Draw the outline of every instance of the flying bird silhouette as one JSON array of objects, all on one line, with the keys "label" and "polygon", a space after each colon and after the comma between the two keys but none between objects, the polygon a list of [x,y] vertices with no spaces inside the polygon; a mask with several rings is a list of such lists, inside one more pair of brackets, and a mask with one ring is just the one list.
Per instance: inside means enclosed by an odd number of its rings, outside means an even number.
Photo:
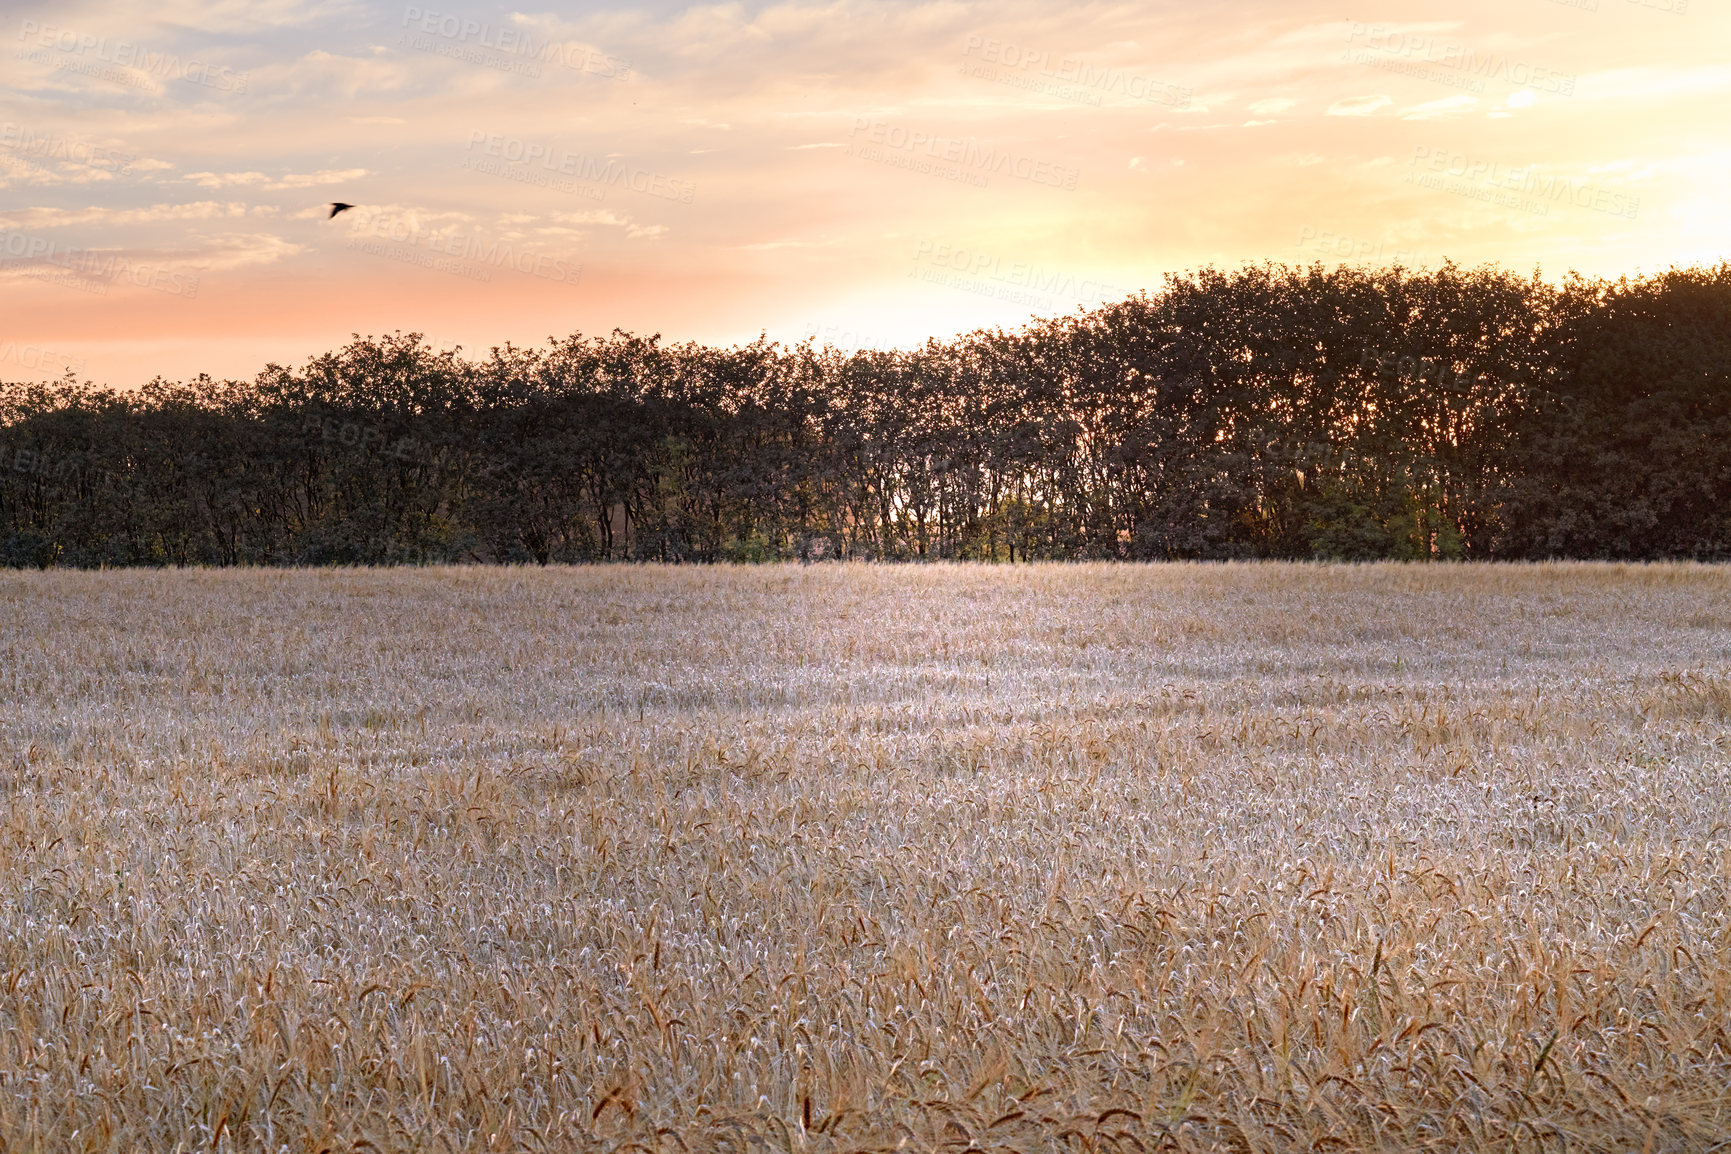
[{"label": "flying bird silhouette", "polygon": [[355,207],[354,205],[340,202],[333,202],[330,206],[331,210],[327,219],[332,219],[339,214]]}]

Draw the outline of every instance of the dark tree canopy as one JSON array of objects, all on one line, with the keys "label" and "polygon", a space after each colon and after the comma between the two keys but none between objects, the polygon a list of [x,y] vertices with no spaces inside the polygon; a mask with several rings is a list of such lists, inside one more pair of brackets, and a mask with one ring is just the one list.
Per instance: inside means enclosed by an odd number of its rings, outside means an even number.
[{"label": "dark tree canopy", "polygon": [[1723,558],[1731,556],[1731,263],[1612,283],[1575,278],[1559,288],[1494,269],[1383,270],[1266,266],[1169,278],[1162,288],[1096,310],[891,353],[758,343],[724,349],[631,336],[572,337],[543,349],[497,348],[480,361],[430,350],[415,333],[360,339],[295,371],[271,364],[252,382],[160,381],[130,394],[73,382],[0,385],[0,565],[305,564],[818,558],[1031,560],[1049,558]]}]

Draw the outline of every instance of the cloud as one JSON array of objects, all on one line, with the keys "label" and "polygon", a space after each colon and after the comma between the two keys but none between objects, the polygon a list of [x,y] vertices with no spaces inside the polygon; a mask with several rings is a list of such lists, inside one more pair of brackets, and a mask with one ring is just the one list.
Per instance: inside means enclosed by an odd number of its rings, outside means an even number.
[{"label": "cloud", "polygon": [[738,251],[764,251],[784,249],[800,249],[836,247],[840,242],[835,240],[812,241],[808,240],[780,240],[731,246]]},{"label": "cloud", "polygon": [[1429,120],[1454,118],[1464,115],[1477,107],[1478,101],[1476,97],[1462,94],[1439,99],[1404,109],[1400,115],[1403,120]]},{"label": "cloud", "polygon": [[1262,117],[1271,116],[1289,110],[1297,105],[1297,100],[1287,97],[1275,97],[1256,101],[1248,105],[1248,111],[1257,116]]},{"label": "cloud", "polygon": [[609,209],[602,209],[582,212],[556,212],[551,215],[553,219],[565,224],[596,224],[620,227],[630,226],[632,222],[629,217],[621,215]]},{"label": "cloud", "polygon": [[302,26],[343,17],[358,17],[364,14],[361,5],[350,0],[154,0],[149,13],[156,22],[203,33],[238,34],[265,32]]},{"label": "cloud", "polygon": [[201,248],[186,255],[185,260],[204,271],[220,271],[274,264],[306,251],[306,246],[291,242],[279,236],[266,233],[233,233],[210,236]]},{"label": "cloud", "polygon": [[300,189],[351,182],[369,175],[369,170],[362,168],[357,169],[325,170],[309,174],[288,174],[279,181],[266,187],[272,189]]},{"label": "cloud", "polygon": [[109,182],[116,180],[116,173],[108,169],[86,165],[62,163],[54,167],[33,162],[22,157],[0,150],[0,188],[14,185],[43,186],[76,185]]},{"label": "cloud", "polygon": [[[594,225],[623,229],[626,239],[658,240],[669,231],[665,225],[645,225],[637,223],[629,216],[606,208],[581,212],[554,212],[551,218],[563,225]],[[582,233],[572,229],[547,228],[541,231],[549,234],[572,235],[580,238]]]},{"label": "cloud", "polygon": [[36,207],[0,212],[0,221],[18,228],[56,228],[92,224],[111,226],[126,226],[177,221],[229,219],[244,217],[250,213],[263,216],[266,205],[251,209],[243,202],[200,201],[188,204],[161,204],[132,210],[117,210],[99,207],[72,209]]},{"label": "cloud", "polygon": [[254,171],[227,173],[200,172],[187,174],[186,179],[206,188],[243,187],[257,187],[273,191],[302,189],[350,182],[369,175],[366,169],[324,170],[309,174],[289,174],[274,180],[265,174]]},{"label": "cloud", "polygon": [[1731,89],[1731,65],[1664,68],[1636,67],[1602,71],[1578,77],[1574,92],[1576,98],[1623,101],[1648,100],[1715,93]]},{"label": "cloud", "polygon": [[214,189],[228,187],[261,185],[267,183],[270,179],[266,174],[254,171],[231,173],[197,172],[187,174],[186,179],[202,187]]},{"label": "cloud", "polygon": [[1347,117],[1364,117],[1373,115],[1394,103],[1391,97],[1383,94],[1376,94],[1343,99],[1336,101],[1328,107],[1325,115]]},{"label": "cloud", "polygon": [[479,100],[495,95],[498,85],[490,78],[501,76],[486,69],[469,67],[453,70],[451,61],[439,55],[396,49],[382,55],[351,47],[348,53],[318,47],[296,58],[277,60],[252,70],[251,91],[271,94],[276,101],[308,105],[364,101],[369,104],[405,100],[417,94],[442,89],[456,96]]}]

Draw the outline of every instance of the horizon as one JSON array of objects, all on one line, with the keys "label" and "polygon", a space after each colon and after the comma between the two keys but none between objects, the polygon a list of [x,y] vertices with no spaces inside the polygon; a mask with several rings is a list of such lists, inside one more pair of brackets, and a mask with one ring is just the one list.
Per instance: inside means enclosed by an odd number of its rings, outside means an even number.
[{"label": "horizon", "polygon": [[[1616,279],[1719,264],[1731,255],[1731,220],[1714,198],[1731,163],[1710,111],[1731,73],[1715,56],[1731,14],[1678,0],[1547,0],[1343,21],[1317,6],[1244,3],[1204,12],[1047,4],[851,3],[535,7],[165,0],[147,18],[114,3],[26,4],[0,19],[11,76],[0,110],[0,381],[85,377],[119,389],[199,375],[240,380],[344,346],[354,334],[421,333],[432,347],[540,346],[558,333],[628,331],[721,346],[753,341],[899,349],[1159,291],[1167,275],[1264,263],[1477,268]],[[331,220],[330,201],[357,206]]]},{"label": "horizon", "polygon": [[[761,345],[786,357],[808,347],[820,354],[832,351],[849,358],[874,353],[904,356],[918,356],[934,343],[954,348],[970,340],[1035,333],[1040,324],[1087,317],[1136,300],[1155,302],[1176,283],[1191,283],[1203,273],[1218,272],[1231,279],[1253,270],[1273,267],[1306,275],[1316,269],[1328,277],[1355,270],[1377,276],[1400,272],[1411,279],[1430,278],[1451,268],[1469,276],[1485,272],[1505,274],[1513,281],[1557,288],[1570,278],[1581,276],[1589,286],[1603,288],[1651,286],[1676,273],[1709,278],[1731,274],[1731,258],[1710,265],[1676,266],[1637,276],[1586,277],[1572,270],[1560,277],[1544,277],[1536,270],[1526,276],[1494,264],[1465,266],[1446,259],[1440,267],[1322,265],[1321,261],[1308,265],[1245,262],[1234,268],[1211,266],[1163,274],[1160,286],[1139,289],[1122,299],[1079,308],[1062,315],[1030,316],[1017,323],[986,325],[941,336],[930,336],[898,345],[859,346],[825,339],[813,332],[786,339],[771,337],[765,330],[753,337],[724,341],[703,341],[651,331],[639,332],[618,328],[605,333],[576,330],[565,334],[550,333],[538,341],[510,342],[508,347],[519,352],[548,353],[572,341],[603,342],[619,337],[641,340],[668,350],[689,346],[725,353]],[[79,381],[70,369],[56,377],[0,376],[0,387],[71,384],[79,391],[133,392],[151,384],[184,385],[204,378],[218,384],[249,386],[264,380],[272,370],[309,372],[320,358],[340,355],[355,345],[380,346],[409,338],[435,356],[451,355],[464,364],[481,367],[492,353],[507,349],[506,341],[480,346],[436,339],[423,332],[402,328],[376,332],[352,332],[328,346],[292,360],[265,362],[254,373],[221,375],[202,370],[175,377],[160,375],[129,388],[87,378]],[[0,363],[29,365],[40,362],[44,351],[38,346],[0,341]]]}]

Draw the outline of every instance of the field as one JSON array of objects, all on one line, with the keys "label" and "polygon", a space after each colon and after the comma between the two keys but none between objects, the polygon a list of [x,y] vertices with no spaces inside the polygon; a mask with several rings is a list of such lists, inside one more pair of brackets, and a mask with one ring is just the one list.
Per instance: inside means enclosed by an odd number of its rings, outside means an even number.
[{"label": "field", "polygon": [[5,1150],[1386,1150],[1707,1151],[1731,1143],[1731,570],[1701,566],[1193,566],[797,567],[0,573],[0,1135]]}]

